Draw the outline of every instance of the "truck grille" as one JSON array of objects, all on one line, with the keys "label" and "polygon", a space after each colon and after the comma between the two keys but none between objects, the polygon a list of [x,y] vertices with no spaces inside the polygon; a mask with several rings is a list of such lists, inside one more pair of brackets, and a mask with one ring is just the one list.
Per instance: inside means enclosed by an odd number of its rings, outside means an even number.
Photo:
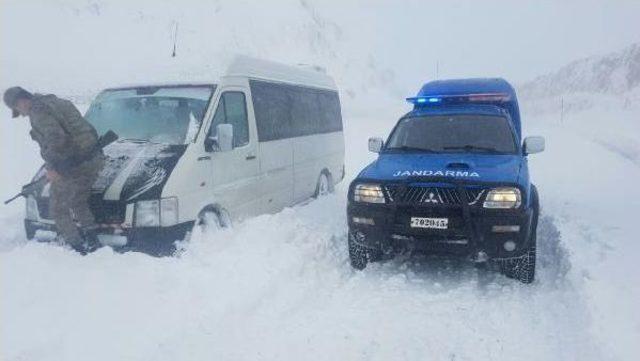
[{"label": "truck grille", "polygon": [[[458,189],[451,187],[434,187],[414,186],[388,185],[384,187],[387,196],[391,203],[404,203],[430,205],[458,205],[462,204],[463,199]],[[480,200],[486,191],[484,188],[464,188],[462,191],[466,193],[466,197],[469,205],[474,205]]]}]

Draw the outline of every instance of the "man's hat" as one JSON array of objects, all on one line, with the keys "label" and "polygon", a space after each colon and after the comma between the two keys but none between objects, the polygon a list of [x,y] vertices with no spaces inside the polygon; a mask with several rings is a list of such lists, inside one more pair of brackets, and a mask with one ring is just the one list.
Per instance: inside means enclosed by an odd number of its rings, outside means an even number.
[{"label": "man's hat", "polygon": [[15,108],[16,104],[19,99],[32,99],[32,94],[20,87],[12,87],[6,90],[3,97],[4,102],[8,107],[12,109],[12,117],[15,118],[19,116],[19,112]]}]

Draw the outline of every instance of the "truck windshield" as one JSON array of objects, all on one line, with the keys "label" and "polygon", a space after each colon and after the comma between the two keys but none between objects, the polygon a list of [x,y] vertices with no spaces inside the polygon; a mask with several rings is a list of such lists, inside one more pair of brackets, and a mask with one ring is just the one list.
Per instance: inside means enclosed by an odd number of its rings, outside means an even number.
[{"label": "truck windshield", "polygon": [[439,115],[437,116],[430,116],[410,117],[401,119],[389,139],[385,147],[385,152],[416,152],[453,153],[457,152],[499,154],[515,154],[517,149],[512,131],[506,118],[498,116],[472,115]]},{"label": "truck windshield", "polygon": [[86,114],[86,119],[93,124],[99,134],[104,134],[107,130],[112,130],[118,134],[121,139],[133,139],[157,143],[178,144],[185,144],[193,141],[200,128],[207,105],[215,88],[212,84],[211,86],[185,86],[145,87],[109,90],[104,91],[94,100]]}]

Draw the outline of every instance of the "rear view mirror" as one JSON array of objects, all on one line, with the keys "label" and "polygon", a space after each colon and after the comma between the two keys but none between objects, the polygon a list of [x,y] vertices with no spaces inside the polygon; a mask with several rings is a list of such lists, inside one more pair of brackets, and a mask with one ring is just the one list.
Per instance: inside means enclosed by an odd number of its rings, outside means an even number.
[{"label": "rear view mirror", "polygon": [[384,143],[382,139],[378,137],[373,137],[368,139],[368,150],[374,153],[379,153],[383,147]]},{"label": "rear view mirror", "polygon": [[210,136],[205,139],[205,150],[209,152],[215,151],[218,152],[225,152],[229,151],[233,149],[233,126],[230,124],[219,124],[216,128],[216,136]]},{"label": "rear view mirror", "polygon": [[525,154],[533,154],[542,152],[545,148],[545,141],[544,137],[538,136],[531,136],[525,138],[523,144],[523,150]]}]

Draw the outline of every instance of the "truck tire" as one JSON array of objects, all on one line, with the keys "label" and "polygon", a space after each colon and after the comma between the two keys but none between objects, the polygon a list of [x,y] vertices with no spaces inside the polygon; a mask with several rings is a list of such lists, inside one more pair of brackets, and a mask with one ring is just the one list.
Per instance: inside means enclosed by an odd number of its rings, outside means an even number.
[{"label": "truck tire", "polygon": [[500,261],[500,271],[507,277],[515,279],[525,284],[528,284],[533,282],[535,278],[536,258],[535,235],[535,231],[532,235],[534,244],[527,251],[524,255],[516,258],[505,259]]},{"label": "truck tire", "polygon": [[353,233],[349,230],[348,241],[348,248],[350,263],[353,268],[357,270],[362,270],[366,267],[368,263],[373,262],[379,261],[382,257],[382,251],[365,247],[355,242]]},{"label": "truck tire", "polygon": [[507,277],[515,279],[525,284],[529,284],[533,282],[535,278],[536,258],[537,229],[539,213],[539,202],[537,190],[535,186],[532,186],[534,216],[530,237],[529,247],[523,255],[519,257],[501,260],[500,261],[500,271]]}]

